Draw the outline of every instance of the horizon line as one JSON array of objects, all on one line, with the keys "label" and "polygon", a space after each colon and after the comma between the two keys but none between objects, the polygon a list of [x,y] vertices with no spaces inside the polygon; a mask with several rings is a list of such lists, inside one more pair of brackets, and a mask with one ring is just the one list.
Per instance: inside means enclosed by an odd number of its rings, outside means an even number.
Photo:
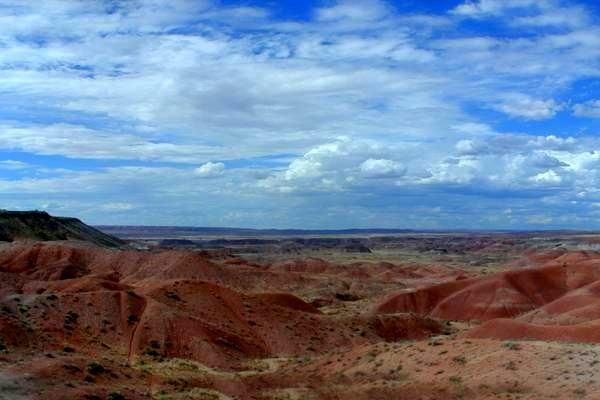
[{"label": "horizon line", "polygon": [[348,232],[355,231],[367,233],[377,231],[381,232],[400,233],[404,232],[411,233],[432,233],[485,232],[520,232],[524,233],[533,232],[569,232],[600,233],[600,230],[586,229],[562,228],[541,228],[537,229],[515,228],[492,228],[488,229],[484,228],[479,229],[475,228],[459,228],[455,229],[439,228],[380,228],[376,227],[368,228],[266,228],[234,227],[232,226],[204,226],[182,225],[136,225],[92,224],[91,226],[98,228],[152,228],[163,229],[174,228],[178,229],[211,230],[227,230],[250,231],[290,231],[313,232]]}]

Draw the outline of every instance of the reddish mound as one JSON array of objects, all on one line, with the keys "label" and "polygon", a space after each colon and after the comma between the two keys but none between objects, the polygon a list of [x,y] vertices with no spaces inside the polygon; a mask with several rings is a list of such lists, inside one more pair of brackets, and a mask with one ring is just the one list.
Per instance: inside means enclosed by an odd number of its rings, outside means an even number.
[{"label": "reddish mound", "polygon": [[[268,265],[250,264],[239,258],[219,257],[188,251],[143,252],[107,250],[89,247],[45,244],[0,247],[0,387],[9,380],[24,394],[37,393],[39,398],[120,398],[115,391],[130,399],[174,396],[178,398],[219,398],[219,394],[203,390],[213,389],[232,398],[356,398],[360,399],[423,398],[545,398],[559,388],[563,393],[582,395],[576,388],[563,389],[566,378],[549,390],[532,391],[522,373],[534,367],[528,360],[535,356],[539,365],[546,353],[536,350],[535,344],[522,344],[521,354],[496,341],[463,340],[466,323],[445,324],[438,319],[491,320],[466,333],[472,338],[523,339],[600,342],[600,256],[593,252],[556,253],[530,262],[544,265],[474,279],[452,266],[382,263],[338,265],[319,259],[299,260]],[[377,307],[377,313],[365,312],[385,293],[396,293]],[[569,359],[554,349],[552,357]],[[575,376],[567,378],[575,385],[581,384]]]},{"label": "reddish mound", "polygon": [[559,326],[537,325],[527,323],[522,321],[507,319],[496,319],[487,322],[469,332],[466,336],[472,338],[487,338],[503,340],[519,340],[523,339],[536,340],[574,342],[579,342],[583,343],[587,342],[596,343],[600,342],[600,324],[577,326]]},{"label": "reddish mound", "polygon": [[[462,269],[433,265],[401,264],[394,264],[386,262],[370,263],[355,263],[344,265],[339,265],[315,258],[309,258],[305,260],[299,259],[276,263],[272,264],[269,269],[274,275],[268,283],[273,284],[276,276],[280,282],[275,287],[289,291],[312,289],[310,293],[311,303],[320,305],[335,304],[341,301],[364,299],[370,299],[381,296],[381,292],[388,292],[395,289],[410,287],[423,287],[444,282],[465,279],[466,275]],[[267,285],[262,285],[261,290],[268,291]],[[249,279],[254,275],[248,274]]]},{"label": "reddish mound", "polygon": [[543,267],[513,270],[486,277],[462,280],[394,294],[376,307],[376,313],[413,312],[442,319],[491,321],[471,331],[467,336],[480,338],[517,339],[521,338],[549,340],[594,342],[600,338],[594,331],[600,324],[600,254],[596,252],[580,251],[569,253],[559,251],[550,253],[554,258],[547,253],[536,259],[546,261]]},{"label": "reddish mound", "polygon": [[[572,290],[594,281],[598,278],[600,271],[595,260],[574,265],[561,261],[563,256],[551,262],[550,266],[510,271],[488,277],[462,280],[393,295],[378,306],[375,310],[380,313],[407,312],[415,312],[444,319],[465,320],[487,320],[495,318],[514,317],[542,306],[557,299]],[[579,254],[577,259],[582,259]]]},{"label": "reddish mound", "polygon": [[450,296],[469,286],[478,281],[478,279],[470,279],[450,282],[417,290],[405,291],[391,296],[378,305],[376,311],[379,313],[400,313],[413,312],[419,314],[430,314],[435,307]]},{"label": "reddish mound", "polygon": [[290,294],[284,293],[264,293],[254,296],[259,300],[270,304],[303,312],[309,313],[320,314],[319,310],[313,306]]},{"label": "reddish mound", "polygon": [[426,338],[432,335],[447,333],[447,331],[439,321],[433,319],[420,317],[415,315],[407,314],[401,315],[379,315],[374,317],[372,324],[378,335],[390,342],[394,342],[404,340],[413,340]]},{"label": "reddish mound", "polygon": [[290,272],[308,272],[314,274],[322,273],[330,271],[332,267],[332,265],[322,259],[314,258],[310,258],[291,260],[273,264],[272,269],[280,270],[284,270]]},{"label": "reddish mound", "polygon": [[398,265],[386,262],[372,263],[354,263],[347,265],[337,265],[318,258],[308,258],[285,261],[273,264],[270,268],[272,270],[299,273],[334,275],[344,277],[364,279],[375,277],[385,280],[415,280],[427,278],[450,278],[455,277],[464,273],[464,271],[440,266],[414,265],[415,264],[402,265]]},{"label": "reddish mound", "polygon": [[572,291],[558,299],[545,305],[538,309],[524,315],[519,318],[520,320],[537,324],[548,325],[572,325],[584,323],[593,320],[600,319],[600,281],[596,281],[589,285],[579,289]]},{"label": "reddish mound", "polygon": [[494,320],[477,328],[470,332],[469,336],[474,337],[522,339],[521,338],[545,340],[588,342],[597,342],[600,338],[598,331],[600,324],[600,280],[589,285],[570,292],[556,300],[521,316],[516,320],[506,320],[502,319]]},{"label": "reddish mound", "polygon": [[[0,271],[16,273],[31,280],[43,281],[72,279],[87,276],[114,275],[121,284],[141,286],[157,281],[176,279],[193,279],[213,282],[241,289],[265,286],[271,287],[290,281],[289,275],[282,275],[269,271],[261,271],[254,267],[242,265],[220,266],[211,262],[206,254],[189,251],[167,251],[156,253],[133,251],[114,251],[90,247],[39,243],[32,245],[14,245],[0,251]],[[301,277],[291,282],[303,281]]]},{"label": "reddish mound", "polygon": [[[23,346],[40,351],[56,350],[68,346],[83,352],[99,354],[108,350],[131,359],[141,355],[194,359],[211,366],[231,368],[248,358],[297,355],[317,352],[323,348],[345,347],[382,339],[395,340],[426,336],[440,332],[443,327],[434,321],[411,317],[377,318],[373,323],[367,318],[332,318],[290,293],[272,293],[272,287],[285,281],[323,284],[321,280],[301,277],[295,272],[265,270],[258,266],[248,267],[239,262],[224,266],[211,262],[206,255],[187,251],[170,251],[155,253],[128,251],[116,251],[85,247],[38,244],[31,246],[14,245],[0,252],[0,268],[8,278],[0,285],[3,294],[12,298],[0,315],[0,333],[11,346]],[[321,272],[327,263],[317,260],[309,260],[307,269]],[[244,287],[269,289],[260,293],[242,292]]]},{"label": "reddish mound", "polygon": [[27,276],[31,274],[38,274],[40,278],[46,277],[51,279],[50,274],[39,274],[42,269],[51,271],[59,267],[65,269],[69,267],[76,269],[77,265],[81,267],[90,262],[88,256],[98,251],[92,248],[82,248],[71,246],[62,246],[38,243],[33,245],[16,245],[5,248],[0,252],[0,268],[7,272],[20,273]]},{"label": "reddish mound", "polygon": [[526,260],[529,264],[538,265],[542,265],[559,257],[567,253],[566,249],[556,249],[552,250],[549,250],[541,252],[533,250],[525,252],[524,257],[524,262]]}]

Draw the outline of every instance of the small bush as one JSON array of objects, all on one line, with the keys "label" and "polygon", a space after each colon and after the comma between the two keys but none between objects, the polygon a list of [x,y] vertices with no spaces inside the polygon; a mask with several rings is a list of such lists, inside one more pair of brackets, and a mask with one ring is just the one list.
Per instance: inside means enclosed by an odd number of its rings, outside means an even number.
[{"label": "small bush", "polygon": [[72,311],[69,311],[65,317],[64,320],[64,328],[67,330],[74,330],[73,325],[77,323],[79,316],[78,314]]},{"label": "small bush", "polygon": [[144,353],[148,356],[155,358],[157,358],[161,356],[161,354],[156,350],[151,348],[147,348]]},{"label": "small bush", "polygon": [[76,373],[81,372],[81,369],[76,365],[70,364],[66,364],[62,366],[65,370],[71,373]]},{"label": "small bush", "polygon": [[509,342],[507,342],[503,344],[503,347],[513,351],[517,351],[521,350],[521,345],[517,343]]},{"label": "small bush", "polygon": [[463,356],[457,356],[452,359],[453,363],[454,362],[461,365],[465,365],[466,363],[467,362],[465,357]]},{"label": "small bush", "polygon": [[93,375],[98,375],[103,373],[106,371],[104,367],[101,365],[95,362],[92,362],[88,364],[87,368],[89,373]]},{"label": "small bush", "polygon": [[178,294],[174,292],[169,292],[169,291],[165,293],[166,297],[172,299],[176,301],[181,301],[181,299],[178,295]]},{"label": "small bush", "polygon": [[517,367],[514,361],[510,361],[504,365],[507,370],[517,371]]}]

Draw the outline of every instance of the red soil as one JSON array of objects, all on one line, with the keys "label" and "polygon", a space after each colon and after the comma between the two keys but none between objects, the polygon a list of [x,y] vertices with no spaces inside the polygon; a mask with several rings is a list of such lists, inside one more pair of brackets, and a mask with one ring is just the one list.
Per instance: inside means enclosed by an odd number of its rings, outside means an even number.
[{"label": "red soil", "polygon": [[143,354],[192,359],[214,367],[229,368],[246,359],[313,353],[324,347],[350,346],[382,339],[381,332],[385,339],[423,337],[442,330],[441,325],[430,320],[422,325],[414,318],[404,326],[405,334],[391,334],[388,327],[398,323],[388,319],[375,318],[376,324],[368,324],[369,316],[362,317],[362,336],[355,331],[356,318],[332,318],[322,314],[318,309],[290,293],[277,293],[270,289],[285,281],[289,285],[322,281],[300,275],[300,271],[323,272],[332,268],[322,260],[310,260],[300,268],[260,268],[240,264],[214,263],[201,254],[187,251],[169,251],[154,253],[103,250],[98,248],[44,244],[14,245],[0,251],[0,268],[7,277],[0,287],[7,300],[0,321],[0,334],[10,346],[28,346],[39,351],[58,350],[67,345],[92,354],[100,354],[107,349],[132,359]]},{"label": "red soil", "polygon": [[401,312],[414,312],[444,319],[459,320],[477,320],[484,321],[496,318],[511,318],[536,309],[567,295],[572,291],[600,279],[600,257],[596,253],[576,252],[578,253],[561,254],[556,258],[550,259],[541,267],[512,270],[486,277],[467,279],[394,294],[377,306],[376,311],[380,313]]},{"label": "red soil", "polygon": [[600,324],[600,256],[597,252],[582,251],[567,253],[558,251],[540,255],[530,254],[528,258],[544,263],[538,267],[513,270],[486,277],[464,280],[393,294],[376,307],[376,313],[412,312],[441,319],[489,321],[471,330],[466,335],[471,338],[526,339],[583,342],[600,342]]},{"label": "red soil", "polygon": [[[82,245],[16,244],[0,248],[0,399],[4,380],[17,382],[22,395],[40,399],[107,398],[115,390],[130,399],[157,397],[162,391],[183,393],[180,398],[201,398],[192,391],[206,387],[239,399],[287,398],[279,391],[292,390],[289,398],[355,399],[419,398],[423,399],[496,398],[498,393],[513,395],[517,387],[522,399],[546,398],[558,390],[580,393],[563,381],[542,388],[534,375],[529,382],[513,373],[517,368],[542,374],[546,351],[558,358],[563,348],[541,348],[535,343],[521,345],[530,360],[520,358],[513,349],[489,339],[600,342],[600,255],[593,252],[528,253],[522,267],[483,277],[470,277],[462,270],[439,266],[358,263],[344,266],[313,258],[263,265],[245,263],[241,258],[210,258],[205,254],[188,251],[139,252],[106,250]],[[474,322],[473,328],[445,320]],[[552,369],[566,368],[564,359]],[[102,369],[89,365],[100,362]],[[469,378],[471,385],[460,383]],[[530,385],[537,380],[539,389]]]}]

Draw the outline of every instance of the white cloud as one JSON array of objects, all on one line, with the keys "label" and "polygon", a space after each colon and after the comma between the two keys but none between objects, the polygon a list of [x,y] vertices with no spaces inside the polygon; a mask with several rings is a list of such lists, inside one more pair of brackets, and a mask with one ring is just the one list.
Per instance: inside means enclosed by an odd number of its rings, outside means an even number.
[{"label": "white cloud", "polygon": [[362,163],[360,166],[360,170],[362,175],[368,178],[393,177],[398,177],[402,175],[406,172],[406,168],[400,163],[392,160],[382,159],[374,159],[370,158]]},{"label": "white cloud", "polygon": [[102,210],[103,209],[107,211],[118,212],[125,211],[129,211],[135,208],[134,204],[129,203],[119,202],[110,202],[112,203],[107,203],[102,206]]},{"label": "white cloud", "polygon": [[455,7],[451,12],[457,15],[472,17],[478,17],[488,15],[500,15],[511,9],[526,8],[535,7],[546,4],[545,0],[469,0]]},{"label": "white cloud", "polygon": [[547,225],[552,223],[553,221],[553,217],[549,216],[541,215],[535,215],[527,218],[527,222],[530,224],[537,225]]},{"label": "white cloud", "polygon": [[575,104],[573,107],[573,114],[579,117],[600,118],[600,100],[591,100],[585,103]]},{"label": "white cloud", "polygon": [[22,170],[27,169],[33,167],[29,164],[21,161],[13,160],[1,160],[0,163],[0,169],[11,170]]},{"label": "white cloud", "polygon": [[380,142],[357,142],[342,138],[334,142],[317,146],[291,162],[287,169],[275,172],[258,182],[260,187],[284,193],[333,191],[348,192],[373,190],[372,178],[389,178],[377,183],[378,189],[383,190],[399,187],[414,189],[421,186],[433,186],[442,187],[459,185],[466,188],[486,190],[494,193],[536,190],[555,187],[572,188],[588,180],[592,162],[598,162],[600,151],[596,157],[587,156],[590,148],[600,147],[598,140],[578,142],[571,138],[541,137],[534,141],[527,136],[494,135],[475,139],[461,140],[451,139],[436,149],[426,142],[412,146],[387,146]]},{"label": "white cloud", "polygon": [[574,138],[570,136],[562,138],[554,135],[550,135],[546,136],[522,137],[527,139],[526,141],[526,145],[528,148],[553,150],[558,151],[563,151],[567,152],[571,151],[575,151],[579,147],[585,149],[585,144],[579,142]]},{"label": "white cloud", "polygon": [[211,162],[207,162],[195,170],[195,174],[200,177],[205,178],[211,178],[216,177],[223,174],[225,168],[225,164],[220,162],[216,163]]},{"label": "white cloud", "polygon": [[474,140],[466,139],[464,140],[460,140],[455,146],[458,156],[483,154],[483,153],[487,152],[487,145],[480,141]]},{"label": "white cloud", "polygon": [[[389,1],[336,1],[318,9],[309,21],[281,21],[267,9],[251,7],[226,7],[221,2],[188,0],[112,2],[112,14],[104,13],[105,4],[49,0],[36,5],[7,1],[0,9],[1,64],[0,106],[14,121],[0,121],[0,151],[16,152],[76,159],[79,171],[70,170],[70,159],[59,169],[47,165],[23,166],[12,161],[0,164],[5,180],[0,181],[0,195],[16,207],[39,207],[38,197],[54,211],[73,210],[90,216],[103,206],[135,205],[130,217],[143,221],[189,223],[190,216],[198,216],[197,201],[208,192],[213,205],[195,221],[220,223],[225,213],[236,221],[262,223],[271,215],[283,224],[308,222],[311,212],[334,224],[350,209],[356,217],[352,222],[371,224],[393,221],[401,211],[423,223],[455,225],[465,215],[486,215],[510,199],[516,224],[542,202],[555,201],[550,213],[559,214],[575,195],[582,202],[600,202],[600,195],[591,189],[600,184],[599,140],[581,135],[592,121],[580,120],[572,134],[550,135],[542,125],[565,107],[575,81],[600,76],[600,29],[582,5],[552,0],[486,0],[465,2],[446,15],[399,14]],[[498,18],[498,32],[460,29],[466,18]],[[598,100],[582,101],[571,109],[576,116],[597,116]],[[224,165],[210,160],[227,160],[227,165],[252,165],[226,174]],[[178,210],[160,213],[166,197]],[[442,206],[436,221],[421,218]],[[534,125],[537,133],[517,132]],[[481,112],[493,108],[506,116]],[[429,204],[415,204],[415,196]],[[97,165],[118,165],[110,170]],[[529,121],[515,121],[505,115]]]},{"label": "white cloud", "polygon": [[[339,2],[320,10],[327,15],[356,23],[352,32],[339,32],[328,22],[314,21],[293,26],[261,21],[262,28],[250,34],[234,34],[236,21],[224,19],[223,13],[233,11],[207,2],[178,1],[163,8],[157,2],[128,7],[108,16],[97,6],[86,10],[58,1],[43,9],[23,7],[18,15],[7,15],[0,31],[7,43],[0,55],[0,65],[6,65],[0,88],[14,106],[29,107],[33,104],[67,114],[90,113],[112,121],[125,121],[131,126],[145,126],[168,137],[166,141],[126,129],[125,132],[94,128],[108,137],[123,137],[125,151],[114,151],[113,158],[135,158],[195,162],[208,159],[262,156],[275,153],[297,153],[343,134],[366,140],[385,136],[392,142],[445,137],[451,131],[471,135],[489,132],[482,123],[471,120],[462,109],[463,101],[497,105],[503,112],[529,119],[549,118],[560,109],[549,93],[535,93],[540,74],[550,83],[593,73],[598,50],[593,32],[549,35],[534,39],[506,39],[477,36],[459,37],[443,41],[431,41],[421,29],[389,23],[375,24],[368,18],[401,19],[386,2]],[[45,131],[51,141],[42,151],[28,142],[26,151],[96,158],[108,156],[106,151],[91,152],[84,144],[73,145],[55,140],[57,133]],[[517,83],[530,95],[529,104],[505,100],[501,94]],[[187,22],[192,14],[203,20],[192,34],[176,34],[168,29]],[[48,29],[48,42],[41,45],[17,39],[36,32],[39,25]],[[268,11],[252,8],[235,11],[268,19]],[[64,40],[58,26],[68,30],[63,33],[81,40]],[[152,16],[147,24],[140,22],[141,15]],[[482,3],[485,9],[496,7],[497,3]],[[23,140],[10,139],[22,147]]]},{"label": "white cloud", "polygon": [[[432,152],[429,145],[390,147],[383,142],[358,142],[345,138],[317,146],[291,161],[287,168],[262,174],[250,169],[236,169],[236,174],[220,174],[206,180],[192,169],[172,168],[122,167],[91,171],[48,170],[37,176],[15,180],[0,180],[0,192],[21,207],[39,208],[42,204],[34,199],[43,199],[50,212],[92,216],[99,209],[114,212],[102,214],[116,223],[192,223],[206,225],[208,220],[215,225],[231,223],[231,213],[223,213],[219,210],[235,210],[237,224],[265,224],[277,220],[281,226],[312,221],[336,226],[341,215],[336,211],[325,217],[322,211],[333,205],[355,207],[356,219],[343,219],[351,225],[367,218],[374,224],[386,225],[396,212],[424,213],[416,223],[420,226],[431,224],[426,217],[435,209],[444,208],[437,218],[437,223],[459,223],[460,214],[470,213],[471,219],[491,223],[495,208],[501,213],[510,197],[511,218],[517,226],[527,219],[527,210],[536,210],[536,201],[553,202],[554,206],[545,208],[550,213],[561,214],[557,207],[576,198],[580,208],[600,202],[600,193],[593,192],[599,181],[600,152],[591,153],[590,148],[600,148],[599,141],[571,141],[567,148],[557,137],[531,142],[527,136],[511,139],[513,146],[499,145],[496,137],[479,138],[487,151],[465,155],[458,155],[456,139],[444,144],[438,152]],[[415,195],[423,200],[423,210],[418,211],[411,199]],[[165,201],[179,206],[171,211],[164,213]],[[199,212],[195,204],[200,198],[207,208]],[[277,215],[261,220],[274,209],[281,210]],[[464,195],[477,196],[477,201],[466,201]],[[284,211],[291,208],[297,210],[294,216]],[[372,206],[373,198],[385,206]],[[321,211],[322,220],[313,219]],[[472,209],[480,204],[485,210]],[[497,202],[499,193],[504,200]],[[409,166],[405,172],[402,164]]]},{"label": "white cloud", "polygon": [[562,180],[561,176],[554,171],[553,170],[549,170],[542,173],[540,173],[530,178],[530,181],[537,183],[546,184],[559,184],[563,181]]},{"label": "white cloud", "polygon": [[390,11],[388,4],[386,2],[379,0],[339,0],[336,4],[330,7],[321,8],[317,10],[317,18],[322,21],[335,21],[345,19],[365,21],[372,21],[377,20],[389,15]]},{"label": "white cloud", "polygon": [[[561,1],[551,0],[469,0],[454,8],[451,13],[459,16],[471,18],[498,17],[508,16],[506,21],[509,25],[521,27],[525,26],[534,27],[558,27],[577,28],[586,26],[590,24],[589,12],[583,7],[576,5],[561,4]],[[519,12],[514,15],[510,15],[511,12]]]},{"label": "white cloud", "polygon": [[533,167],[543,169],[552,168],[567,167],[570,165],[545,152],[535,152],[529,159],[528,161]]},{"label": "white cloud", "polygon": [[510,23],[519,26],[542,27],[560,27],[577,28],[587,26],[590,22],[589,14],[583,7],[564,7],[562,8],[553,8],[537,15],[517,17],[513,19]]},{"label": "white cloud", "polygon": [[542,190],[555,190],[566,193],[590,185],[590,173],[600,156],[588,150],[600,147],[600,142],[596,139],[576,140],[572,138],[558,138],[554,136],[539,137],[534,140],[525,135],[496,135],[483,138],[457,141],[454,147],[455,154],[445,158],[429,159],[429,167],[430,175],[419,179],[408,177],[408,182],[430,185],[461,185],[467,193],[472,190],[495,195],[499,193],[509,193],[525,195]]},{"label": "white cloud", "polygon": [[[304,155],[293,160],[285,170],[275,172],[266,178],[260,181],[259,186],[271,190],[283,192],[346,191],[357,185],[363,185],[361,178],[399,178],[405,173],[405,167],[399,162],[390,158],[395,153],[395,148],[382,146],[382,144],[374,141],[353,141],[346,137],[340,137],[336,141],[319,145],[307,151]],[[410,157],[406,152],[405,157]]]},{"label": "white cloud", "polygon": [[0,148],[30,152],[43,155],[61,155],[74,158],[97,159],[121,159],[190,162],[196,162],[208,158],[217,151],[212,147],[192,144],[180,145],[165,141],[149,140],[140,135],[91,129],[82,126],[67,124],[52,124],[24,126],[0,125]]},{"label": "white cloud", "polygon": [[565,107],[552,99],[548,100],[541,100],[532,98],[529,96],[515,93],[515,94],[504,95],[504,101],[495,107],[497,110],[512,116],[527,119],[539,120],[552,118]]},{"label": "white cloud", "polygon": [[284,176],[286,181],[297,180],[295,179],[314,178],[321,176],[321,169],[322,165],[319,161],[312,159],[297,159],[292,161],[286,171]]},{"label": "white cloud", "polygon": [[452,126],[453,130],[460,133],[470,135],[486,135],[494,133],[493,129],[489,125],[481,123],[473,122],[465,122]]}]

